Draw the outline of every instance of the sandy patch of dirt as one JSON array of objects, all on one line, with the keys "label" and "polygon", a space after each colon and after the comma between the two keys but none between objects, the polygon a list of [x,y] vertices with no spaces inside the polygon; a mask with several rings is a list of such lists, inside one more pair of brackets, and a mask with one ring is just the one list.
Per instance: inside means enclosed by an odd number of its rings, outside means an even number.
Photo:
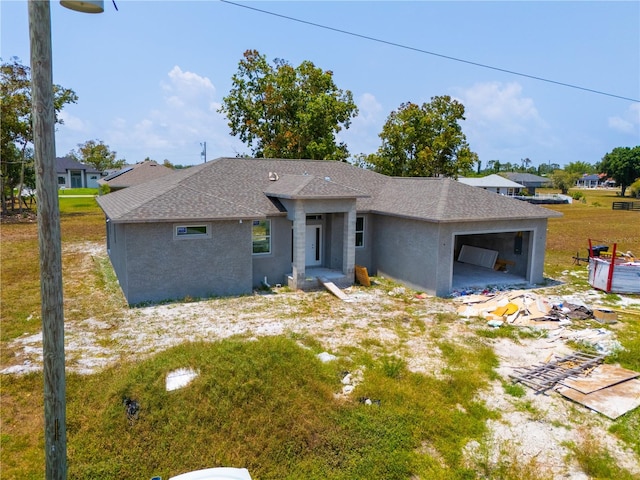
[{"label": "sandy patch of dirt", "polygon": [[[214,341],[236,335],[252,337],[286,334],[308,335],[318,340],[329,353],[339,354],[340,348],[365,342],[371,350],[391,351],[403,356],[411,370],[438,377],[446,366],[439,353],[433,333],[436,328],[441,338],[455,339],[474,334],[474,329],[484,324],[455,316],[457,303],[433,298],[416,298],[412,290],[382,285],[371,288],[353,287],[346,290],[351,302],[343,302],[325,292],[287,292],[283,290],[275,294],[255,294],[250,296],[161,305],[121,310],[118,315],[108,319],[87,318],[65,322],[66,359],[69,371],[88,374],[98,371],[124,358],[138,359],[186,341]],[[480,396],[487,406],[500,412],[500,419],[488,421],[489,433],[485,442],[489,447],[489,462],[499,462],[506,451],[523,463],[534,462],[551,472],[554,478],[587,479],[568,458],[567,442],[579,442],[584,429],[588,429],[628,471],[640,476],[640,460],[606,430],[613,423],[604,417],[566,400],[553,392],[537,395],[525,386],[526,396],[518,398],[506,394],[501,381],[494,381]],[[549,333],[540,332],[539,338],[514,340],[507,339],[485,340],[492,346],[500,361],[497,371],[504,382],[515,369],[541,363],[552,354],[563,355],[570,352],[563,329]],[[7,374],[20,374],[42,368],[42,335],[36,334],[19,337],[7,346],[16,353],[11,365],[5,365],[1,372]],[[106,257],[105,246],[89,242],[65,247],[65,251],[86,253],[96,257]],[[473,442],[466,447],[470,458],[482,456]],[[640,301],[623,299],[627,306],[640,309]],[[592,298],[587,298],[587,303],[594,303]]]}]

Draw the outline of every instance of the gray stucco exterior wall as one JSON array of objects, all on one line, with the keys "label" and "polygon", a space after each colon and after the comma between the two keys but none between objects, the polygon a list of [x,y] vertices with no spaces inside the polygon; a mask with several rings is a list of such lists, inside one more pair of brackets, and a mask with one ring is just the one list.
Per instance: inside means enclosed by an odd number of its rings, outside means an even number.
[{"label": "gray stucco exterior wall", "polygon": [[271,254],[252,255],[253,272],[252,283],[254,287],[259,287],[266,277],[269,284],[273,285],[286,283],[286,275],[291,273],[292,269],[291,263],[292,247],[292,222],[284,217],[271,217]]},{"label": "gray stucco exterior wall", "polygon": [[124,266],[127,280],[121,287],[129,304],[183,298],[187,296],[195,297],[223,296],[252,293],[251,222],[224,221],[208,223],[211,234],[205,238],[175,238],[175,223],[139,224],[123,224],[125,246],[111,253],[112,263]]},{"label": "gray stucco exterior wall", "polygon": [[374,259],[373,268],[379,275],[398,280],[412,288],[432,292],[436,291],[436,271],[439,261],[444,260],[438,258],[437,249],[438,243],[438,229],[436,224],[396,217],[375,215],[375,234],[373,240]]}]

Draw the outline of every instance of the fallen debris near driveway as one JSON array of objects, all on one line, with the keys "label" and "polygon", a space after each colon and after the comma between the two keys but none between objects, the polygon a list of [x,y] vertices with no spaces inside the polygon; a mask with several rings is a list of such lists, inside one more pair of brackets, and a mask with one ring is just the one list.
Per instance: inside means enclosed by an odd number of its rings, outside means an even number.
[{"label": "fallen debris near driveway", "polygon": [[[504,323],[523,326],[536,326],[542,328],[553,329],[568,323],[572,320],[590,319],[594,317],[594,311],[585,305],[580,303],[571,304],[567,302],[553,303],[543,296],[524,290],[515,290],[500,293],[496,295],[488,297],[484,295],[469,295],[455,299],[462,304],[457,310],[458,315],[468,318],[473,317],[481,317],[486,319],[491,326],[498,326]],[[615,323],[616,316],[615,312],[598,310],[598,322]]]}]

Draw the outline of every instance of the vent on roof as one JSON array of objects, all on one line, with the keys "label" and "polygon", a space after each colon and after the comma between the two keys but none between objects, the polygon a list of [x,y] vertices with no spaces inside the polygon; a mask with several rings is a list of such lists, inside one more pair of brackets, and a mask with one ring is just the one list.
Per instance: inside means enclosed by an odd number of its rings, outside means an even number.
[{"label": "vent on roof", "polygon": [[278,174],[274,172],[269,172],[269,180],[272,181],[277,181],[279,178]]}]

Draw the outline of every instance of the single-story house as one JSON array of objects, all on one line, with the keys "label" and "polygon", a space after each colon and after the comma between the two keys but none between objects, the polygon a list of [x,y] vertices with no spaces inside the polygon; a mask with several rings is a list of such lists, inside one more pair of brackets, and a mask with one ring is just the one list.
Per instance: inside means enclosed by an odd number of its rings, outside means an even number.
[{"label": "single-story house", "polygon": [[519,195],[521,191],[526,188],[524,186],[496,174],[492,174],[484,177],[459,177],[458,181],[465,184],[503,195],[512,196]]},{"label": "single-story house", "polygon": [[152,160],[146,160],[132,165],[128,165],[98,180],[99,186],[108,185],[111,192],[124,188],[130,187],[153,179],[158,178],[175,173],[174,170],[158,163]]},{"label": "single-story house", "polygon": [[[318,277],[328,277],[338,285],[353,284],[355,265],[367,267],[369,273],[395,279],[414,289],[447,297],[455,287],[471,280],[476,285],[496,284],[495,274],[502,275],[498,280],[534,284],[542,281],[548,218],[561,215],[545,208],[475,188],[448,178],[393,178],[337,161],[230,158],[221,158],[97,198],[106,216],[107,250],[123,292],[129,304],[174,299],[247,294],[262,284],[284,284],[296,289],[318,288]],[[491,269],[499,258],[509,264],[509,274]]]},{"label": "single-story house", "polygon": [[550,186],[551,182],[549,178],[542,177],[529,173],[505,172],[500,174],[508,179],[512,181],[520,184],[526,187],[527,192],[531,195],[535,195],[536,188],[541,188]]},{"label": "single-story house", "polygon": [[83,164],[69,157],[56,157],[56,167],[58,188],[98,188],[98,181],[101,177],[101,172],[94,167],[90,165]]},{"label": "single-story house", "polygon": [[576,181],[576,186],[580,187],[589,188],[595,188],[601,186],[601,182],[602,184],[606,178],[602,178],[601,175],[595,174],[585,174]]},{"label": "single-story house", "polygon": [[608,178],[606,174],[600,173],[602,174],[585,174],[576,181],[576,187],[588,188],[615,187],[615,180]]}]

